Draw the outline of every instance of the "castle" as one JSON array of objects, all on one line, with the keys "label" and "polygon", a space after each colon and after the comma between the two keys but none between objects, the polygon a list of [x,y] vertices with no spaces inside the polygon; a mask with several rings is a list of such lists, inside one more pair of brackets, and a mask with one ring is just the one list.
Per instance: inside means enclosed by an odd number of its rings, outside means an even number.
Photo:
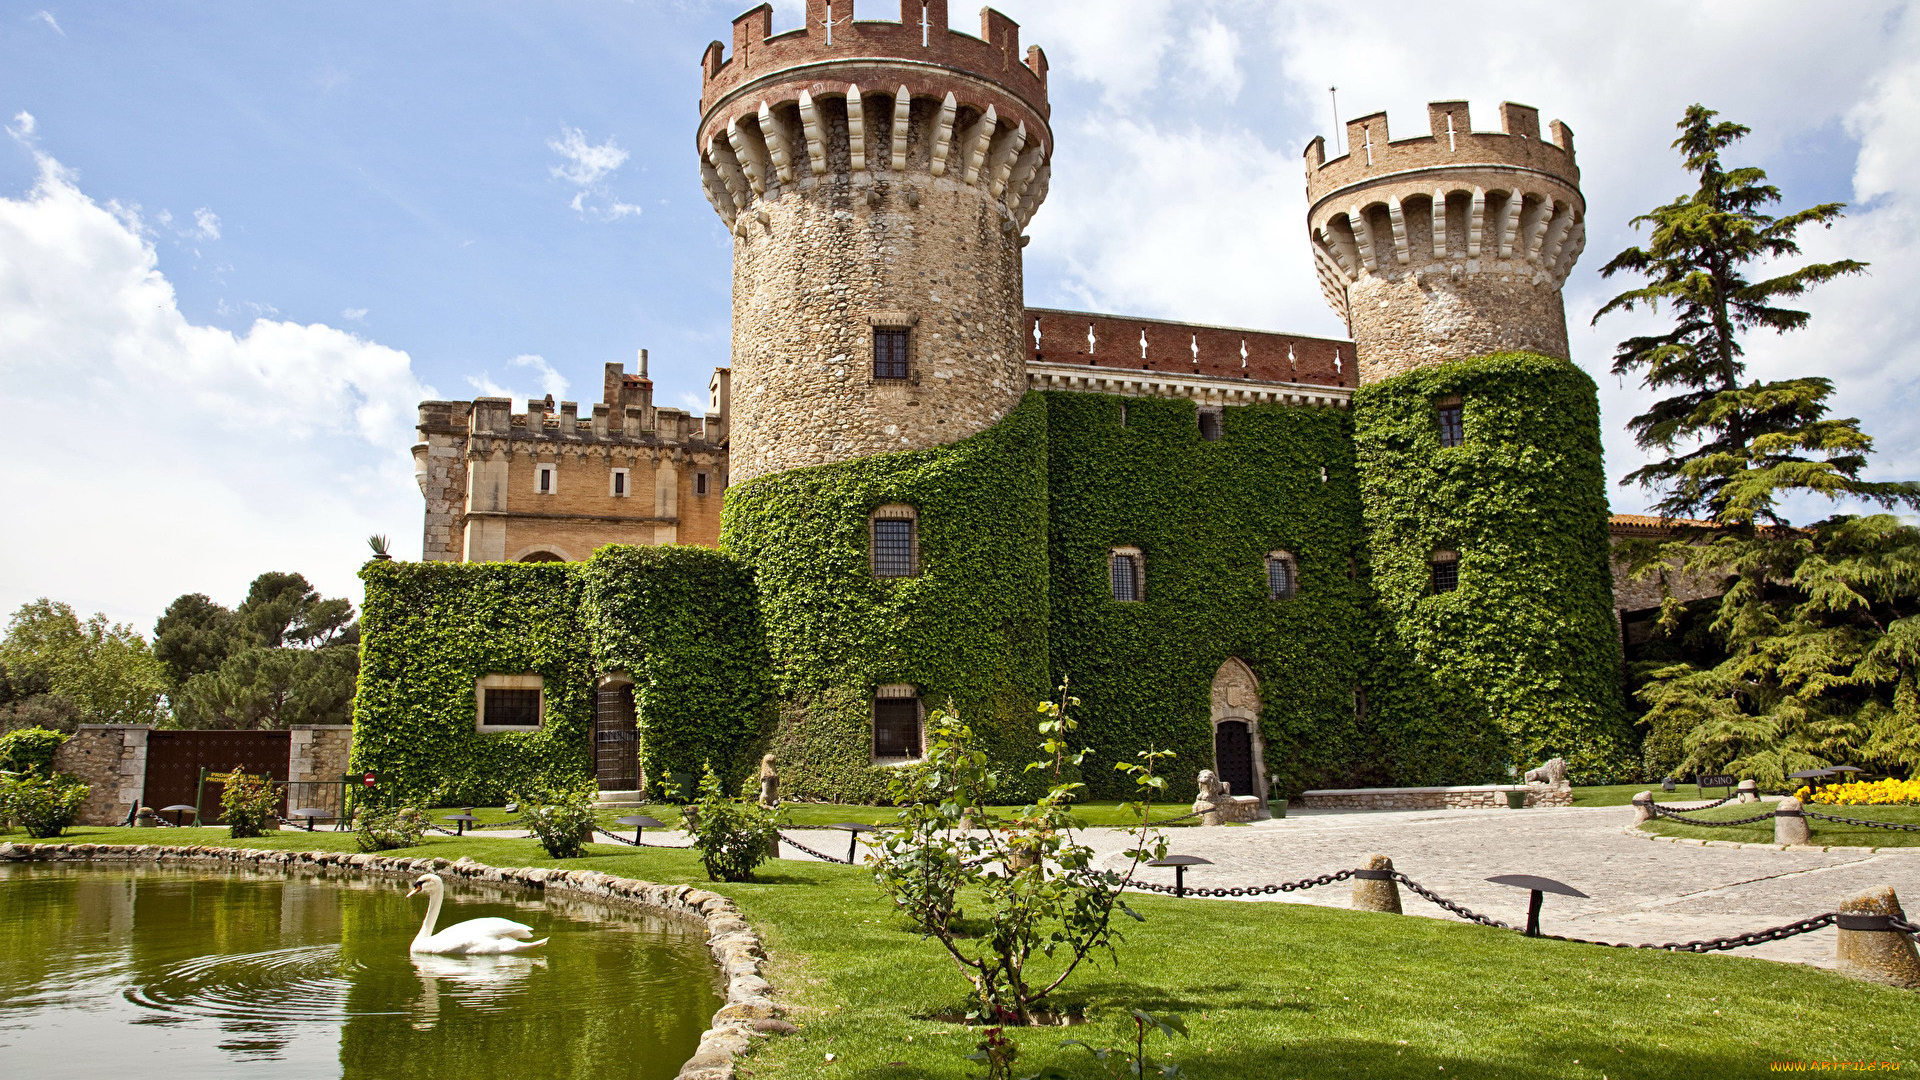
[{"label": "castle", "polygon": [[1431,104],[1426,133],[1393,139],[1384,113],[1351,120],[1337,157],[1317,137],[1305,149],[1308,247],[1325,297],[1353,334],[1342,340],[1026,307],[1021,270],[1026,226],[1046,200],[1053,149],[1045,54],[999,12],[983,10],[980,36],[947,30],[947,0],[903,0],[899,22],[835,20],[828,0],[809,0],[803,28],[773,35],[769,5],[751,10],[705,52],[697,153],[704,190],[733,238],[733,359],[714,374],[705,417],[654,406],[646,371],[608,364],[601,405],[423,402],[416,459],[426,505],[425,564],[371,564],[354,761],[445,797],[484,797],[523,777],[594,773],[608,792],[679,783],[704,764],[736,776],[770,746],[791,792],[834,799],[884,799],[889,766],[921,755],[929,709],[952,706],[1010,767],[1028,759],[1034,708],[1065,677],[1080,697],[1092,792],[1118,793],[1113,767],[1147,745],[1178,751],[1175,782],[1211,767],[1239,793],[1273,796],[1315,784],[1470,782],[1564,755],[1586,779],[1627,773],[1635,757],[1621,699],[1597,400],[1591,380],[1569,362],[1561,286],[1584,246],[1584,207],[1570,129],[1508,103],[1496,132],[1475,131],[1464,101]]}]

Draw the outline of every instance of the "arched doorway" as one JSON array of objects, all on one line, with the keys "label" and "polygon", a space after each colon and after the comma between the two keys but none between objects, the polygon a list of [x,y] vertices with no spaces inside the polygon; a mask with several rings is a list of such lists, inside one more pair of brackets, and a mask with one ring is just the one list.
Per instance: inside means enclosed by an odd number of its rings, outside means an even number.
[{"label": "arched doorway", "polygon": [[633,683],[625,674],[616,673],[602,678],[597,687],[594,733],[594,753],[598,788],[604,792],[630,792],[639,790],[638,738]]},{"label": "arched doorway", "polygon": [[1252,795],[1264,801],[1269,797],[1264,758],[1264,744],[1259,727],[1261,705],[1258,681],[1248,664],[1236,658],[1229,658],[1219,668],[1213,680],[1211,694],[1211,717],[1214,739],[1214,772],[1229,785],[1233,795]]}]

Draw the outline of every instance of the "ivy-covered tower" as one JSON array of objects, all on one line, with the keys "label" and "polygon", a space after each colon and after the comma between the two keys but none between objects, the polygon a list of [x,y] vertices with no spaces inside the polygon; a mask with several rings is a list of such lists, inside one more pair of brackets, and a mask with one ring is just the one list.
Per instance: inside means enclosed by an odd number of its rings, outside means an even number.
[{"label": "ivy-covered tower", "polygon": [[1050,143],[1044,54],[1035,46],[1021,56],[1018,25],[989,8],[979,38],[948,30],[947,0],[902,0],[901,22],[854,21],[849,0],[808,0],[803,28],[773,36],[771,6],[763,5],[735,19],[731,55],[716,41],[705,53],[698,146],[706,193],[735,238],[730,445],[733,480],[880,453],[946,445],[993,426],[1014,408],[1026,388],[1021,232],[1047,193]]},{"label": "ivy-covered tower", "polygon": [[1475,132],[1464,101],[1429,105],[1429,133],[1395,141],[1381,113],[1348,122],[1346,154],[1329,160],[1321,138],[1306,147],[1310,240],[1323,291],[1354,337],[1360,384],[1353,403],[1357,452],[1373,579],[1384,616],[1373,701],[1394,716],[1394,753],[1436,779],[1460,780],[1564,756],[1583,779],[1602,778],[1628,765],[1632,755],[1619,686],[1620,647],[1612,609],[1606,498],[1596,387],[1570,360],[1561,287],[1584,246],[1584,211],[1570,129],[1556,121],[1542,140],[1537,109],[1503,104],[1501,132]]}]

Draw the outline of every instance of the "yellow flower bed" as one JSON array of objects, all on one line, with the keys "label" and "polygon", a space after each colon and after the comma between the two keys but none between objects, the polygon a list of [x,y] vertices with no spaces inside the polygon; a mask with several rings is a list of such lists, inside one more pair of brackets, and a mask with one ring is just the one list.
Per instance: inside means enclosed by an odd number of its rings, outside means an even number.
[{"label": "yellow flower bed", "polygon": [[1872,782],[1853,782],[1822,787],[1817,793],[1811,793],[1809,788],[1804,786],[1793,794],[1803,802],[1843,805],[1907,805],[1920,804],[1920,779],[1901,780],[1886,779]]}]

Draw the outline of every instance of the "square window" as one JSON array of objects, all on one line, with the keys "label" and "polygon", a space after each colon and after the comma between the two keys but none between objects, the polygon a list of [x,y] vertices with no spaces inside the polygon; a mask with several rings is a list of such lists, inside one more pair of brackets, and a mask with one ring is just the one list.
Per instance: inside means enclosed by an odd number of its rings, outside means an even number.
[{"label": "square window", "polygon": [[1141,600],[1143,595],[1143,579],[1140,555],[1133,553],[1117,552],[1110,555],[1110,583],[1112,599],[1122,602],[1136,602]]},{"label": "square window", "polygon": [[612,470],[610,481],[610,494],[615,497],[623,497],[628,496],[629,470],[622,468]]},{"label": "square window", "polygon": [[539,494],[554,494],[557,481],[556,466],[552,464],[538,464],[536,468],[535,488]]},{"label": "square window", "polygon": [[[877,759],[917,759],[922,755],[920,703],[917,696],[875,696],[873,707],[873,756]],[[899,693],[894,687],[883,687],[879,693]],[[911,687],[906,692],[911,695]]]},{"label": "square window", "polygon": [[915,520],[908,518],[875,518],[872,523],[872,559],[874,576],[881,578],[902,578],[915,576],[914,558]]},{"label": "square window", "polygon": [[1431,586],[1432,592],[1436,594],[1455,591],[1459,583],[1457,554],[1450,552],[1441,552],[1434,555],[1430,562]]},{"label": "square window", "polygon": [[1206,441],[1220,441],[1223,436],[1223,421],[1222,410],[1218,408],[1201,408],[1198,413],[1198,421],[1199,429],[1202,439]]},{"label": "square window", "polygon": [[1440,446],[1445,447],[1457,447],[1465,444],[1462,402],[1457,399],[1443,401],[1436,406],[1436,414],[1439,430]]},{"label": "square window", "polygon": [[1298,586],[1297,568],[1291,556],[1282,553],[1268,557],[1267,564],[1269,599],[1290,599],[1296,595]]},{"label": "square window", "polygon": [[873,343],[874,349],[874,379],[905,380],[909,378],[909,354],[910,332],[907,328],[879,327],[874,329]]},{"label": "square window", "polygon": [[694,491],[697,496],[705,496],[709,494],[709,474],[705,472],[696,472],[694,479]]},{"label": "square window", "polygon": [[489,675],[476,680],[476,729],[483,732],[529,731],[538,729],[542,725],[544,706],[544,679],[538,675]]}]

